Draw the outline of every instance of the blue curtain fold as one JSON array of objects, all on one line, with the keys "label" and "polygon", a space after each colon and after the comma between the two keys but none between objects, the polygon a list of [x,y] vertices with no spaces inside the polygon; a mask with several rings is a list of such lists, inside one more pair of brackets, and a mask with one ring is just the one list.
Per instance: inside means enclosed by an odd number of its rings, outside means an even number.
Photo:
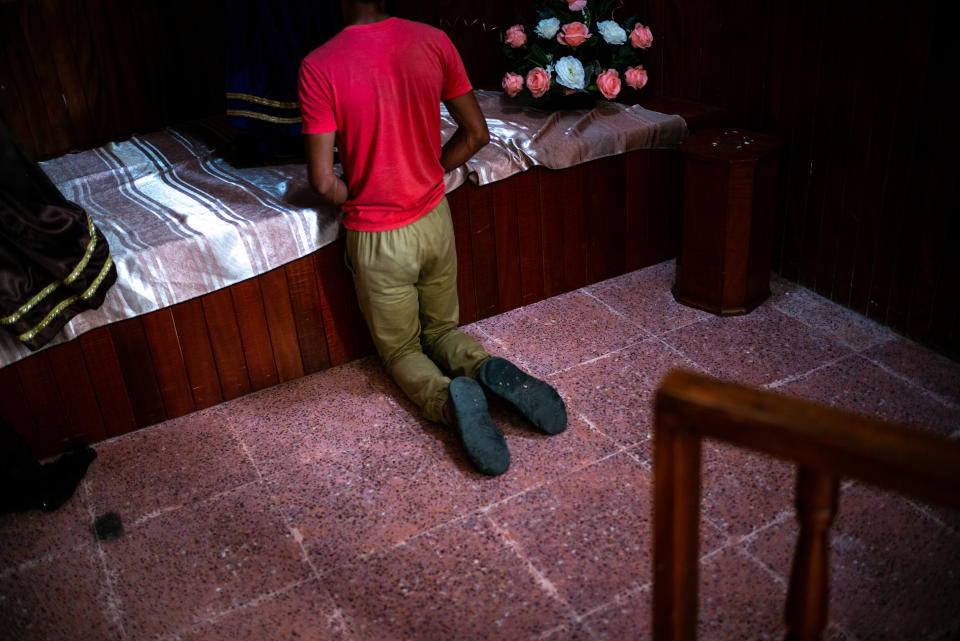
[{"label": "blue curtain fold", "polygon": [[337,8],[339,0],[240,0],[228,4],[226,50],[226,105],[232,126],[238,131],[237,150],[241,161],[258,162],[302,154],[301,125],[297,86],[297,75],[300,63],[305,55],[334,35],[342,26]]}]

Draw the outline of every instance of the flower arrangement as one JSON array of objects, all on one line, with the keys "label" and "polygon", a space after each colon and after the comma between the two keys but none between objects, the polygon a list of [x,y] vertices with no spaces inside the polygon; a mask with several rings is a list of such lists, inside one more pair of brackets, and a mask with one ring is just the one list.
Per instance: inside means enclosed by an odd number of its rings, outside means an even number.
[{"label": "flower arrangement", "polygon": [[613,15],[623,4],[623,0],[541,0],[536,3],[537,22],[529,29],[522,24],[510,26],[503,35],[503,47],[511,66],[502,80],[503,91],[513,99],[524,91],[536,99],[581,93],[598,94],[609,100],[617,98],[624,84],[637,91],[647,84],[647,72],[640,62],[645,51],[651,47],[653,38],[650,28],[640,23],[636,16],[623,20],[615,20]]}]

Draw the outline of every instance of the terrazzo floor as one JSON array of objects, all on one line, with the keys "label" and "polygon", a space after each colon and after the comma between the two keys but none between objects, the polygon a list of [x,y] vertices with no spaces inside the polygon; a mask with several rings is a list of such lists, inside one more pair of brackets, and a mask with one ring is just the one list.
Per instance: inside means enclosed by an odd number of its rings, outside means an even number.
[{"label": "terrazzo floor", "polygon": [[[0,639],[131,640],[434,640],[476,639],[561,641],[650,639],[651,555],[651,398],[662,375],[677,365],[909,423],[960,439],[960,366],[806,290],[775,278],[772,299],[746,317],[720,318],[678,305],[669,294],[675,264],[667,262],[473,324],[465,329],[495,352],[555,384],[569,405],[569,430],[553,438],[536,434],[497,404],[491,413],[504,430],[513,458],[509,473],[491,480],[472,471],[458,443],[443,427],[425,423],[373,359],[357,361],[96,445],[98,455],[75,498],[56,512],[0,516]],[[954,641],[960,637],[960,514],[941,511],[846,481],[832,537],[831,641],[902,640]],[[782,639],[782,611],[795,527],[792,510],[793,470],[784,464],[711,442],[703,454],[704,484],[701,536],[700,639]],[[126,532],[117,540],[96,541],[89,530],[96,515],[119,512]]]}]

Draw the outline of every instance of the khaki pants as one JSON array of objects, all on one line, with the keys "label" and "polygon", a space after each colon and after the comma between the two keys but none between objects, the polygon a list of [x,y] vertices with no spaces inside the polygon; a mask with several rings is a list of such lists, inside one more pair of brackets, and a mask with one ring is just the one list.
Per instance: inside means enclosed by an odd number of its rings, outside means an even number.
[{"label": "khaki pants", "polygon": [[401,228],[380,232],[346,231],[347,264],[352,273],[360,307],[371,333],[374,343],[390,374],[402,389],[422,410],[426,419],[445,423],[442,408],[449,396],[450,375],[475,378],[479,365],[490,356],[474,339],[458,331],[459,314],[456,279],[457,262],[452,220],[448,201],[444,198],[433,210],[415,222]]}]

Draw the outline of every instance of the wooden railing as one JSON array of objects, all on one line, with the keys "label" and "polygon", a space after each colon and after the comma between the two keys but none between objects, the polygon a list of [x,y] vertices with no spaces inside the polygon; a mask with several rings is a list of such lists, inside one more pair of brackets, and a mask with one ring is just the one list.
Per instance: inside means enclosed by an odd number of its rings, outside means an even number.
[{"label": "wooden railing", "polygon": [[701,439],[712,438],[779,458],[798,465],[796,504],[799,533],[787,595],[786,614],[787,641],[819,641],[827,620],[829,564],[829,528],[836,512],[839,481],[848,477],[932,503],[960,509],[960,442],[914,429],[768,392],[752,389],[689,372],[675,370],[664,379],[655,399],[653,628],[655,641],[693,641],[696,635],[698,573]]}]

